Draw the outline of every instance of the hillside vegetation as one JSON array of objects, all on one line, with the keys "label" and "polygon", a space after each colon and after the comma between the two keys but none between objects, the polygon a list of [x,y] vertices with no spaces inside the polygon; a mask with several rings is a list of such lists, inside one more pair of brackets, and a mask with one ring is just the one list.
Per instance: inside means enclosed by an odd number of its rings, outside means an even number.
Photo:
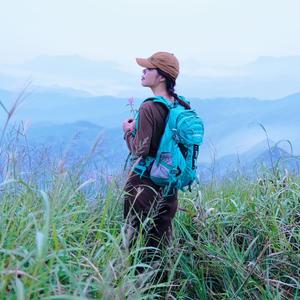
[{"label": "hillside vegetation", "polygon": [[[141,263],[140,257],[144,241],[139,240],[135,248],[128,252],[122,212],[122,177],[101,177],[97,172],[83,179],[81,172],[86,165],[82,162],[72,167],[66,168],[63,161],[50,163],[29,174],[22,174],[16,157],[2,166],[0,209],[0,299],[158,299],[167,296],[171,299],[299,299],[300,293],[300,181],[298,177],[278,172],[262,172],[259,178],[251,181],[242,176],[216,184],[212,182],[203,186],[195,186],[192,193],[180,193],[180,208],[175,218],[173,244],[163,256],[162,268],[169,271],[168,282],[156,283],[153,279],[159,267],[147,266],[144,273],[137,275],[135,270]],[[41,183],[41,173],[46,179]]]}]

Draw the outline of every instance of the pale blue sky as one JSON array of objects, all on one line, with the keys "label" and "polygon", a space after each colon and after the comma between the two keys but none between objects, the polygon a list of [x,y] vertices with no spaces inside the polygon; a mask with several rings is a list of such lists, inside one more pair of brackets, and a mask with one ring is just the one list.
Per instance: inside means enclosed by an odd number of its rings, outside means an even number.
[{"label": "pale blue sky", "polygon": [[300,0],[187,0],[183,1],[165,0],[83,0],[0,0],[0,36],[1,40],[0,53],[0,63],[20,62],[41,54],[56,55],[76,54],[93,59],[102,60],[108,59],[121,63],[129,67],[133,64],[133,59],[138,56],[147,56],[158,50],[172,51],[182,60],[196,60],[204,64],[242,64],[254,60],[259,56],[279,56],[300,55],[300,23],[299,19],[300,5]]}]

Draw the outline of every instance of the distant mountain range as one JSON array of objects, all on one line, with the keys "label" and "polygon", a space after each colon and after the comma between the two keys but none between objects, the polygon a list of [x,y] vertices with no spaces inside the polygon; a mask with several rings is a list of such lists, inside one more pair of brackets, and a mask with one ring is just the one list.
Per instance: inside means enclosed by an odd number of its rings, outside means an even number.
[{"label": "distant mountain range", "polygon": [[254,146],[244,153],[227,155],[215,160],[210,163],[199,163],[199,170],[202,175],[202,178],[210,178],[213,176],[218,178],[230,175],[241,174],[252,176],[257,174],[264,169],[274,171],[278,169],[282,170],[288,170],[288,171],[296,174],[300,174],[300,156],[294,155],[289,143],[278,143],[268,140],[264,140]]},{"label": "distant mountain range", "polygon": [[[226,155],[235,154],[242,154],[260,142],[266,139],[267,135],[273,141],[288,140],[292,143],[295,155],[300,153],[300,119],[298,115],[300,108],[300,92],[282,99],[271,101],[264,101],[251,98],[244,98],[190,99],[192,107],[198,112],[205,124],[205,134],[204,143],[201,149],[200,162],[210,162],[214,157],[218,159]],[[53,131],[62,134],[70,127],[76,132],[80,120],[94,125],[88,128],[93,132],[100,132],[102,128],[112,130],[116,136],[122,136],[121,123],[131,114],[127,99],[108,96],[98,97],[83,96],[75,90],[56,90],[50,91],[35,90],[30,93],[14,115],[12,121],[19,122],[23,120],[33,123],[28,132],[34,131],[35,135],[39,130],[43,130],[39,137],[45,136]],[[6,91],[0,90],[0,99],[7,109],[11,106],[17,94]],[[3,123],[5,119],[4,109],[0,116],[0,122]],[[137,99],[135,105],[137,109],[142,99]],[[60,126],[59,130],[54,126]],[[121,138],[120,144],[124,143]],[[72,125],[64,125],[69,123]]]},{"label": "distant mountain range", "polygon": [[[204,65],[196,61],[182,61],[181,66],[182,73],[178,79],[178,91],[189,97],[211,98],[222,97],[253,97],[265,99],[277,99],[299,91],[300,81],[300,56],[280,57],[267,57],[260,57],[254,62],[240,66],[218,66]],[[95,61],[78,56],[40,56],[22,64],[12,65],[0,65],[0,89],[19,89],[28,79],[32,80],[34,85],[45,87],[60,86],[72,89],[82,90],[93,95],[109,95],[119,97],[130,96],[145,97],[147,91],[140,86],[140,68],[136,65],[133,57],[132,66],[137,68],[135,72],[128,71],[122,66],[110,61]]]},{"label": "distant mountain range", "polygon": [[[39,124],[35,125],[28,131],[27,138],[32,151],[32,156],[36,153],[42,153],[46,149],[48,154],[53,158],[63,159],[66,163],[89,157],[93,164],[98,166],[98,169],[110,170],[110,172],[123,170],[128,152],[124,142],[122,132],[116,129],[107,129],[88,122],[81,121],[79,122],[59,125],[45,124]],[[219,178],[232,174],[241,173],[246,174],[251,176],[259,171],[263,167],[270,169],[279,167],[299,174],[300,170],[300,157],[293,154],[292,149],[288,143],[276,143],[270,140],[264,140],[254,146],[244,153],[227,155],[208,162],[199,162],[199,170],[202,177],[208,179],[213,176]]]},{"label": "distant mountain range", "polygon": [[128,154],[127,149],[123,140],[123,136],[121,131],[117,129],[107,129],[92,123],[85,121],[79,121],[77,122],[58,125],[47,123],[40,123],[32,126],[28,132],[27,137],[32,153],[44,151],[46,149],[48,154],[55,158],[65,159],[68,163],[69,162],[75,159],[83,159],[89,157],[91,157],[94,164],[100,164],[101,167],[110,169],[119,170],[124,167],[125,160]]}]

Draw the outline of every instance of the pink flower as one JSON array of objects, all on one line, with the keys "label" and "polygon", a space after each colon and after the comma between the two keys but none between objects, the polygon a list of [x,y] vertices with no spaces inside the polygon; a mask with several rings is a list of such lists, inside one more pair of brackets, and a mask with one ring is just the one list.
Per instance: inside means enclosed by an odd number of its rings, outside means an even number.
[{"label": "pink flower", "polygon": [[132,97],[128,98],[128,104],[131,106],[135,105],[134,104],[134,99],[135,98]]},{"label": "pink flower", "polygon": [[128,98],[128,102],[127,106],[131,107],[130,108],[130,112],[132,116],[132,118],[135,118],[138,110],[134,108],[134,99],[135,98],[132,97]]}]

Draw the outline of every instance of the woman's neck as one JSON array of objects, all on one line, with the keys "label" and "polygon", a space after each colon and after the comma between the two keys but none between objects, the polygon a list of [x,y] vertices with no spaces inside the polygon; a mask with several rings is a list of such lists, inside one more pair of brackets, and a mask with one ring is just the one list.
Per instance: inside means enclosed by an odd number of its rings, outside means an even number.
[{"label": "woman's neck", "polygon": [[164,86],[158,86],[154,87],[151,87],[151,89],[154,95],[157,96],[161,96],[173,102],[174,101],[174,97],[170,95],[169,94]]}]

